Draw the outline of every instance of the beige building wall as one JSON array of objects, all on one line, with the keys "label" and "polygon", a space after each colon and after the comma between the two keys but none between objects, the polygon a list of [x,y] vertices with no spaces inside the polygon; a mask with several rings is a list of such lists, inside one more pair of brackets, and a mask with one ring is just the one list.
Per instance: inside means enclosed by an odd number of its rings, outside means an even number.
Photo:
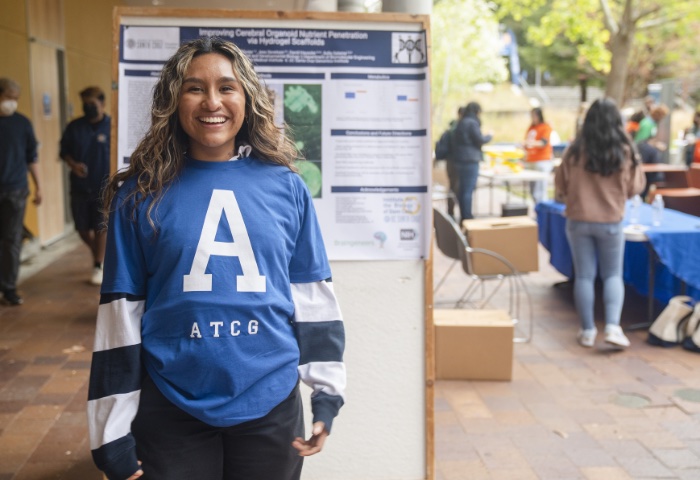
[{"label": "beige building wall", "polygon": [[[19,82],[25,90],[29,88],[29,54],[27,32],[27,24],[25,4],[25,0],[3,0],[2,15],[0,15],[0,44],[4,46],[0,50],[0,76],[9,77]],[[24,94],[19,100],[19,111],[30,117],[30,97]]]},{"label": "beige building wall", "polygon": [[[123,3],[117,0],[2,0],[3,5],[0,26],[0,76],[9,77],[20,83],[22,90],[18,111],[32,120],[40,144],[39,157],[44,202],[38,208],[28,201],[25,224],[38,238],[39,245],[49,243],[71,229],[67,214],[67,188],[65,169],[58,157],[58,142],[63,124],[83,113],[78,92],[88,85],[97,85],[105,90],[108,114],[111,99],[112,8]],[[62,110],[61,106],[64,99],[66,108]],[[61,70],[60,56],[64,62]],[[62,83],[65,89],[58,89]]]},{"label": "beige building wall", "polygon": [[112,11],[114,6],[122,5],[122,1],[108,0],[64,0],[65,16],[65,43],[67,78],[67,96],[69,117],[74,118],[82,115],[82,105],[78,93],[87,86],[93,85],[101,87],[106,93],[106,109],[110,116],[111,98],[112,24]]},{"label": "beige building wall", "polygon": [[[29,49],[25,0],[3,0],[2,15],[0,15],[0,45],[4,45],[0,50],[0,76],[12,78],[22,86],[22,92],[19,102],[18,111],[28,117],[32,117],[30,82]],[[38,231],[37,209],[30,203],[27,209],[25,224],[34,232]]]},{"label": "beige building wall", "polygon": [[[45,244],[63,236],[66,230],[65,220],[63,166],[58,159],[58,145],[61,133],[61,125],[62,121],[59,58],[64,43],[63,26],[63,0],[27,0],[26,5],[29,48],[30,86],[32,110],[31,118],[39,144],[38,152],[40,177],[42,181],[42,205],[36,209],[38,230],[29,229],[38,237],[41,244]],[[34,212],[33,204],[29,214]]]}]

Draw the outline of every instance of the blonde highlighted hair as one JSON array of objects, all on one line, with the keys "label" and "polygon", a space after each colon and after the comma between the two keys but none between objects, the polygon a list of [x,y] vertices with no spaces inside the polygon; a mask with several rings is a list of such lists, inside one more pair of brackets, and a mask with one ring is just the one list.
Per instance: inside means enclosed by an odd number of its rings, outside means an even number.
[{"label": "blonde highlighted hair", "polygon": [[184,43],[165,64],[154,90],[151,112],[151,126],[132,154],[128,169],[113,175],[104,191],[105,223],[108,218],[116,192],[124,180],[135,179],[135,187],[125,195],[125,201],[133,200],[134,208],[149,197],[154,198],[147,210],[148,221],[155,230],[153,212],[166,189],[182,170],[189,139],[179,122],[178,107],[183,79],[193,59],[204,54],[220,54],[230,60],[234,71],[245,92],[245,119],[235,139],[236,146],[247,142],[252,148],[252,156],[261,161],[285,166],[296,172],[293,162],[300,156],[293,142],[284,132],[284,126],[275,126],[274,121],[274,108],[264,85],[260,82],[251,62],[235,44],[218,38],[206,37]]}]

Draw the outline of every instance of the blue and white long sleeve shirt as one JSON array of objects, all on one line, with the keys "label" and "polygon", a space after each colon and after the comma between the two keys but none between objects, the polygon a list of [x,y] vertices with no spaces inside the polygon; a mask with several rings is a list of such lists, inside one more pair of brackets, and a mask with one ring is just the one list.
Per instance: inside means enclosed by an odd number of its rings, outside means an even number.
[{"label": "blue and white long sleeve shirt", "polygon": [[177,180],[167,189],[152,214],[157,226],[156,234],[145,216],[150,200],[143,201],[132,216],[132,205],[124,198],[134,183],[126,182],[116,197],[108,228],[108,241],[90,380],[88,407],[91,449],[97,466],[111,478],[125,479],[139,469],[130,427],[138,409],[142,376],[148,374],[166,398],[184,411],[212,426],[230,426],[265,416],[289,395],[299,378],[313,388],[312,403],[314,422],[323,420],[328,431],[344,400],[345,376],[343,357],[345,339],[342,316],[331,283],[331,274],[311,197],[300,177],[284,167],[267,164],[249,157],[232,162],[206,162],[189,159]]}]

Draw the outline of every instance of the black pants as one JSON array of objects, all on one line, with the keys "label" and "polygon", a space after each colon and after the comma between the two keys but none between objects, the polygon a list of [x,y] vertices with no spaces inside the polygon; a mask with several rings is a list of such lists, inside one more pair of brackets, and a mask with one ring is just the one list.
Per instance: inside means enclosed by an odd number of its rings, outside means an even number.
[{"label": "black pants", "polygon": [[15,290],[19,269],[24,216],[28,192],[24,190],[16,190],[12,191],[0,191],[0,291]]},{"label": "black pants", "polygon": [[79,192],[71,192],[71,211],[77,231],[87,231],[91,230],[98,231],[103,229],[104,218],[101,211],[102,203],[98,194]]},{"label": "black pants", "polygon": [[204,423],[184,412],[166,399],[160,392],[147,374],[142,387],[138,412],[132,424],[132,432],[136,440],[138,458],[143,462],[144,480],[299,480],[302,467],[302,459],[291,445],[295,437],[304,437],[304,424],[301,398],[298,387],[294,388],[289,397],[276,407],[265,417],[231,427],[214,427]]}]

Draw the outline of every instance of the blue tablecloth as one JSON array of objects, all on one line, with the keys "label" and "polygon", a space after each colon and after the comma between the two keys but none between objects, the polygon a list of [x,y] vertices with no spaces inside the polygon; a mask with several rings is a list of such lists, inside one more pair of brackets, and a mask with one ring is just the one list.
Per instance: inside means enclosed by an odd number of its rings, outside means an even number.
[{"label": "blue tablecloth", "polygon": [[[700,301],[700,218],[675,211],[666,209],[660,226],[656,227],[651,226],[652,210],[649,205],[643,204],[640,211],[640,224],[650,226],[645,233],[659,260],[656,269],[654,297],[664,303],[680,291],[680,279],[687,284],[687,294]],[[574,275],[570,249],[565,234],[566,219],[564,215],[565,205],[552,201],[548,201],[537,204],[536,209],[538,219],[540,243],[551,253],[550,263],[560,272],[570,278]],[[649,254],[646,242],[634,242],[628,241],[625,246],[624,275],[625,283],[630,284],[641,294],[648,295]]]}]

